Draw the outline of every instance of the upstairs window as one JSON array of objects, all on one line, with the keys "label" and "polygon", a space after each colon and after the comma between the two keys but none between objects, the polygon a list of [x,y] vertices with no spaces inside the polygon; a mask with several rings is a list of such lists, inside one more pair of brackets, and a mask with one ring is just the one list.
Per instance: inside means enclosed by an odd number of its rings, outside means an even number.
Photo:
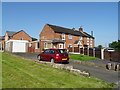
[{"label": "upstairs window", "polygon": [[87,38],[87,42],[89,42],[89,38]]},{"label": "upstairs window", "polygon": [[66,34],[62,33],[62,40],[65,40],[65,35]]},{"label": "upstairs window", "polygon": [[43,41],[44,40],[44,36],[42,36]]},{"label": "upstairs window", "polygon": [[72,44],[68,44],[68,47],[71,48],[72,46]]},{"label": "upstairs window", "polygon": [[80,35],[79,39],[82,40],[82,37]]},{"label": "upstairs window", "polygon": [[72,39],[72,35],[70,33],[68,36],[69,39]]}]

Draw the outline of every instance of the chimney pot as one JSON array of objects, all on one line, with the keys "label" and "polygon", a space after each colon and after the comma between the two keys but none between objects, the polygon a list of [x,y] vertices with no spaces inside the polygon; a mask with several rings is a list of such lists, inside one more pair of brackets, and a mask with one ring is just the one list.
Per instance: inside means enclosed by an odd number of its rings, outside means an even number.
[{"label": "chimney pot", "polygon": [[83,32],[83,28],[81,26],[79,29],[80,32]]},{"label": "chimney pot", "polygon": [[73,30],[75,30],[74,26],[72,29]]}]

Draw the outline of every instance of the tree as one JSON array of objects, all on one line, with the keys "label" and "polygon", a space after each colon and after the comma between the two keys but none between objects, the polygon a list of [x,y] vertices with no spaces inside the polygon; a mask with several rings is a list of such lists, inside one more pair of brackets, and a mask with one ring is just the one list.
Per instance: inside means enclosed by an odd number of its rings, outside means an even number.
[{"label": "tree", "polygon": [[115,41],[109,44],[110,49],[111,48],[114,48],[116,50],[120,50],[120,40],[116,41]]},{"label": "tree", "polygon": [[98,45],[97,48],[102,49],[104,47],[102,45]]}]

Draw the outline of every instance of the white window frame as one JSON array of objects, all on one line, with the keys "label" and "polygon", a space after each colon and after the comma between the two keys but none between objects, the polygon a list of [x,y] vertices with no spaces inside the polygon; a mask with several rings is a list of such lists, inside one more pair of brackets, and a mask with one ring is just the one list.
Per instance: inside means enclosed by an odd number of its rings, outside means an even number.
[{"label": "white window frame", "polygon": [[87,36],[87,42],[89,42],[89,38]]},{"label": "white window frame", "polygon": [[[59,44],[59,49],[63,49],[63,45],[64,44]],[[60,47],[61,45],[62,47]]]},{"label": "white window frame", "polygon": [[72,35],[70,33],[68,36],[69,39],[72,39]]},{"label": "white window frame", "polygon": [[[48,49],[48,43],[46,41],[44,44],[44,49]],[[52,42],[51,44],[51,49],[52,47]]]},{"label": "white window frame", "polygon": [[42,36],[42,40],[44,40],[44,36]]},{"label": "white window frame", "polygon": [[66,34],[62,33],[62,40],[65,40],[65,35]]},{"label": "white window frame", "polygon": [[92,40],[90,40],[90,43],[92,43]]},{"label": "white window frame", "polygon": [[80,36],[79,39],[82,40],[82,36]]}]

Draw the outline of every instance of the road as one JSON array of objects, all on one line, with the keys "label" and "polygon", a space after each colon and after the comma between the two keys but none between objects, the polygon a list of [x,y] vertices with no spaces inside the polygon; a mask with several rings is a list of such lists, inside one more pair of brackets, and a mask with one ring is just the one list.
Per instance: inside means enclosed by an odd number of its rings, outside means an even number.
[{"label": "road", "polygon": [[[71,65],[73,65],[73,67],[82,71],[85,70],[83,71],[88,71],[92,77],[95,77],[110,83],[118,83],[119,79],[118,81],[119,78],[117,77],[120,77],[120,76],[117,75],[120,75],[117,71],[110,70],[110,71],[106,69],[98,67],[94,67],[80,64],[73,62],[68,63]],[[37,59],[37,57],[38,53],[13,53],[16,55],[20,56],[24,58],[35,60]]]}]

